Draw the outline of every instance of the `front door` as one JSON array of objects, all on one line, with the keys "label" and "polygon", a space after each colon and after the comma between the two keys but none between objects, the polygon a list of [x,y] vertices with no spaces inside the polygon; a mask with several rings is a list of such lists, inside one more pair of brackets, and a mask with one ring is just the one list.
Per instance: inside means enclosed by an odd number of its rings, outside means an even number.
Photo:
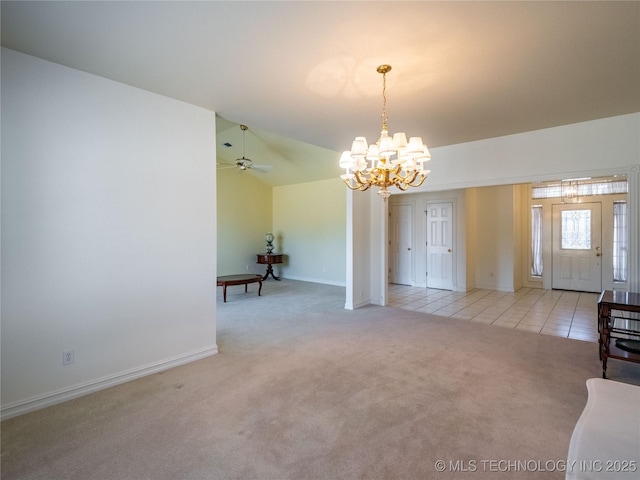
[{"label": "front door", "polygon": [[552,288],[559,289],[592,292],[600,292],[602,283],[601,216],[601,203],[585,203],[583,204],[561,204],[553,205],[552,240]]},{"label": "front door", "polygon": [[411,205],[396,205],[389,208],[390,221],[389,223],[390,233],[389,237],[390,267],[390,283],[406,285],[412,285],[412,280],[411,269],[413,261],[412,242],[412,222],[413,210]]},{"label": "front door", "polygon": [[453,240],[452,236],[453,228],[453,205],[450,201],[443,203],[439,203],[427,204],[427,283],[427,288],[432,288],[449,290],[453,290]]}]

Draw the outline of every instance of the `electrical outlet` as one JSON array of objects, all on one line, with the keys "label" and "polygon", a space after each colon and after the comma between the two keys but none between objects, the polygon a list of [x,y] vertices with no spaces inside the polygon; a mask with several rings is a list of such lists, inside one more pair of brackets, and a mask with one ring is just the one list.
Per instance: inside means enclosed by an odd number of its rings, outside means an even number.
[{"label": "electrical outlet", "polygon": [[63,365],[69,365],[74,363],[74,350],[66,350],[68,351],[63,351]]}]

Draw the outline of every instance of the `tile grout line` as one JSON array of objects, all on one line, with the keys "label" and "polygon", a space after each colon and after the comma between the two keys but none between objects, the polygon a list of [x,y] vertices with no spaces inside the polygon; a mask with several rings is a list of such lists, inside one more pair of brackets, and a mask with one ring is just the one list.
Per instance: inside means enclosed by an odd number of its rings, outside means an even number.
[{"label": "tile grout line", "polygon": [[[510,295],[509,304],[501,314],[490,314],[495,318],[490,322],[480,322],[485,324],[524,330],[566,338],[570,338],[574,325],[576,335],[589,336],[589,332],[584,333],[577,330],[590,330],[574,324],[576,313],[578,306],[588,304],[584,292],[578,292],[578,297],[573,301],[567,292],[561,291],[559,296],[554,296],[551,290],[546,290],[541,294],[537,294],[537,289],[525,287],[527,291],[521,293],[515,292],[495,292],[490,290],[476,289],[466,292],[447,292],[434,289],[423,289],[419,287],[401,286],[390,291],[390,301],[399,308],[403,308],[414,302],[427,301],[424,305],[412,310],[418,310],[438,302],[445,303],[433,311],[425,313],[466,321],[470,321],[484,314],[487,310]],[[562,323],[550,331],[543,333],[544,328],[548,325],[551,315],[558,305],[567,300],[571,301],[571,317],[566,334],[557,334],[564,328]],[[547,297],[553,302],[551,307],[545,315],[544,320],[539,329],[527,328],[523,321],[531,313],[535,314],[536,305],[542,305],[541,301],[548,302]],[[523,307],[527,309],[514,325],[496,323],[513,308],[517,306],[519,302],[523,302]],[[493,302],[476,313],[469,312],[459,317],[454,316],[495,294]],[[464,302],[451,308],[455,303],[460,301]],[[408,297],[412,297],[411,301],[402,301]],[[533,303],[528,307],[527,303],[533,299]],[[438,311],[448,310],[438,315]],[[468,318],[463,318],[467,315],[472,315]],[[537,297],[532,296],[536,291]],[[396,298],[392,298],[395,292]],[[537,322],[533,322],[534,327]]]}]

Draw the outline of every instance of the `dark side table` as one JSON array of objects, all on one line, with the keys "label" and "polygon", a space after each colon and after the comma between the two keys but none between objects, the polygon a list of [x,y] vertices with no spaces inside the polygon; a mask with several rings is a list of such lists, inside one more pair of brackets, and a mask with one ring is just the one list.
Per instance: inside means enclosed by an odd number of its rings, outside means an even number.
[{"label": "dark side table", "polygon": [[280,278],[275,276],[272,266],[274,264],[278,264],[283,263],[282,256],[283,258],[283,254],[257,254],[257,264],[267,264],[267,269],[266,274],[261,278],[265,281],[270,274],[275,280],[280,280]]},{"label": "dark side table", "polygon": [[640,293],[604,290],[598,300],[598,322],[600,358],[602,362],[602,377],[606,379],[607,359],[612,358],[636,363],[640,363],[640,320],[636,314],[640,313]]}]

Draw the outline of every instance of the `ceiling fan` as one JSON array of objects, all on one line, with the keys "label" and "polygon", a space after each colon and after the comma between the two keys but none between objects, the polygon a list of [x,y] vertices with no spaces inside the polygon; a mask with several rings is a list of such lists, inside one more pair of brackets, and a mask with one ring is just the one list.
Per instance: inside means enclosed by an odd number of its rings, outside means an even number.
[{"label": "ceiling fan", "polygon": [[245,125],[240,125],[243,135],[243,153],[241,158],[236,159],[233,165],[229,164],[218,164],[223,168],[237,168],[239,172],[251,169],[264,172],[271,170],[274,167],[270,165],[264,165],[254,164],[253,161],[245,156],[245,133],[249,128]]}]

